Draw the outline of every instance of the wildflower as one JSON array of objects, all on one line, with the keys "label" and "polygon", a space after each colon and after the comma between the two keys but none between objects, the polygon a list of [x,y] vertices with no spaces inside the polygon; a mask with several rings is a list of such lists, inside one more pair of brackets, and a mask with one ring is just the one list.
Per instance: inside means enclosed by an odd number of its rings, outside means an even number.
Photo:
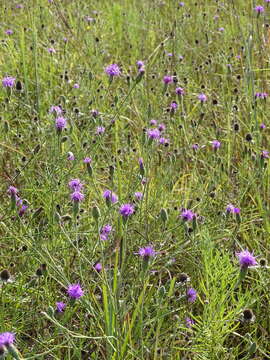
[{"label": "wildflower", "polygon": [[173,82],[173,77],[168,75],[166,75],[163,77],[163,81],[165,85],[167,85]]},{"label": "wildflower", "polygon": [[118,65],[116,64],[112,64],[108,66],[107,66],[105,70],[106,73],[111,77],[119,76],[121,72],[120,73],[120,69]]},{"label": "wildflower", "polygon": [[73,86],[73,88],[78,89],[80,88],[80,85],[77,83],[76,82]]},{"label": "wildflower", "polygon": [[68,152],[67,160],[68,159],[70,161],[74,161],[75,159],[75,157],[73,153],[72,152]]},{"label": "wildflower", "polygon": [[210,142],[212,144],[212,148],[215,150],[219,149],[221,145],[221,144],[218,140],[214,140]]},{"label": "wildflower", "polygon": [[62,106],[51,106],[49,110],[49,113],[53,113],[54,112],[58,115],[60,115],[63,111],[61,107]]},{"label": "wildflower", "polygon": [[157,120],[153,119],[151,120],[150,121],[150,125],[152,126],[156,126],[157,124]]},{"label": "wildflower", "polygon": [[55,124],[57,131],[61,132],[65,127],[66,129],[67,122],[65,118],[60,116],[61,117],[57,117],[55,120]]},{"label": "wildflower", "polygon": [[255,93],[255,99],[266,99],[268,96],[269,95],[265,92],[260,93],[262,92],[260,92],[256,92],[258,93]]},{"label": "wildflower", "polygon": [[168,146],[169,144],[169,139],[162,137],[159,139],[159,143],[163,145]]},{"label": "wildflower", "polygon": [[75,284],[72,284],[68,286],[67,292],[70,297],[74,299],[77,299],[83,296],[84,294],[84,292],[81,287],[79,283]]},{"label": "wildflower", "polygon": [[240,214],[240,208],[234,207],[234,205],[230,204],[228,204],[226,208],[226,212],[229,213]]},{"label": "wildflower", "polygon": [[118,199],[117,195],[110,190],[109,191],[108,189],[103,192],[103,197],[106,201],[107,203],[111,203],[113,204],[117,202],[118,200]]},{"label": "wildflower", "polygon": [[264,7],[260,5],[259,5],[254,8],[254,9],[257,13],[259,15],[265,11]]},{"label": "wildflower", "polygon": [[195,217],[196,219],[196,214],[190,210],[186,209],[185,209],[181,212],[180,217],[185,221],[190,221],[194,219]]},{"label": "wildflower", "polygon": [[91,112],[91,113],[94,118],[98,117],[99,113],[99,111],[95,109],[94,108]]},{"label": "wildflower", "polygon": [[207,101],[207,96],[204,94],[202,93],[198,95],[198,98],[201,102],[202,103]]},{"label": "wildflower", "polygon": [[25,213],[27,211],[28,207],[27,205],[23,204],[18,213],[18,214],[21,218]]},{"label": "wildflower", "polygon": [[193,144],[192,147],[193,150],[195,151],[199,150],[199,145],[197,144]]},{"label": "wildflower", "polygon": [[103,134],[105,131],[105,127],[101,126],[98,126],[96,129],[96,134],[99,135]]},{"label": "wildflower", "polygon": [[178,104],[174,101],[170,104],[170,108],[171,112],[175,112],[177,110],[178,106]]},{"label": "wildflower", "polygon": [[71,190],[76,191],[80,191],[82,189],[83,185],[80,180],[81,179],[74,179],[70,180],[68,184]]},{"label": "wildflower", "polygon": [[165,131],[166,127],[167,126],[163,123],[161,123],[158,125],[158,129],[160,132]]},{"label": "wildflower", "polygon": [[59,312],[63,312],[66,306],[67,305],[63,302],[56,302],[56,311]]},{"label": "wildflower", "polygon": [[245,268],[245,269],[251,266],[253,266],[257,265],[257,263],[256,259],[253,255],[253,254],[248,251],[248,250],[244,250],[236,254],[237,258],[238,257],[241,268]]},{"label": "wildflower", "polygon": [[156,128],[152,129],[148,129],[147,131],[147,134],[150,140],[151,139],[158,139],[160,136],[160,131]]},{"label": "wildflower", "polygon": [[14,197],[18,194],[19,190],[15,187],[13,186],[9,186],[7,193],[12,196]]},{"label": "wildflower", "polygon": [[180,96],[183,96],[185,93],[184,89],[180,87],[178,87],[175,89],[175,93]]},{"label": "wildflower", "polygon": [[184,2],[179,2],[179,6],[182,7],[184,6]]},{"label": "wildflower", "polygon": [[134,195],[135,199],[139,201],[142,200],[143,196],[143,193],[141,192],[135,192]]},{"label": "wildflower", "polygon": [[14,343],[15,339],[15,334],[10,332],[4,332],[0,334],[0,347],[3,346],[4,346],[8,347]]},{"label": "wildflower", "polygon": [[5,87],[11,88],[12,87],[15,85],[16,78],[9,76],[5,77],[2,80],[2,85]]},{"label": "wildflower", "polygon": [[150,257],[154,257],[156,254],[156,253],[152,246],[148,246],[144,248],[140,248],[138,254],[146,260],[150,258]]},{"label": "wildflower", "polygon": [[197,293],[195,289],[191,288],[188,288],[190,289],[187,289],[187,294],[186,292],[188,302],[193,303],[194,303],[197,297]]},{"label": "wildflower", "polygon": [[98,272],[100,272],[102,269],[102,264],[101,263],[97,263],[94,265],[94,269]]},{"label": "wildflower", "polygon": [[76,203],[83,201],[85,196],[81,192],[77,191],[74,191],[70,196],[71,200]]},{"label": "wildflower", "polygon": [[92,162],[92,158],[90,157],[85,157],[83,161],[84,163],[89,164]]},{"label": "wildflower", "polygon": [[262,130],[266,128],[266,125],[263,123],[260,124],[260,129],[262,129]]},{"label": "wildflower", "polygon": [[144,62],[140,60],[136,62],[138,69],[142,68],[143,66],[144,68]]},{"label": "wildflower", "polygon": [[269,151],[265,150],[264,149],[261,153],[261,158],[264,159],[268,159],[269,157]]},{"label": "wildflower", "polygon": [[224,32],[225,31],[224,27],[221,27],[217,30],[220,32]]},{"label": "wildflower", "polygon": [[51,47],[47,49],[48,53],[53,54],[57,53],[56,52],[56,50],[52,47]]},{"label": "wildflower", "polygon": [[187,328],[191,328],[195,323],[196,322],[192,319],[188,317],[186,317],[185,320],[186,326]]},{"label": "wildflower", "polygon": [[101,228],[100,233],[100,239],[103,240],[108,240],[108,237],[112,230],[112,226],[108,224],[106,225],[105,225]]},{"label": "wildflower", "polygon": [[12,35],[13,34],[13,30],[12,29],[8,29],[4,32],[8,35]]},{"label": "wildflower", "polygon": [[119,213],[125,218],[127,218],[133,214],[135,210],[134,209],[133,205],[132,205],[128,203],[126,204],[121,205],[120,210],[119,208]]}]

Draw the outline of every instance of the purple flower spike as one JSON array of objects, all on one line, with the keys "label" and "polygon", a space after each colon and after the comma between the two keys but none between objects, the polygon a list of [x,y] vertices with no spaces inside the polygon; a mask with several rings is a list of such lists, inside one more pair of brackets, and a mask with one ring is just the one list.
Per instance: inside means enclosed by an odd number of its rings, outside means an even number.
[{"label": "purple flower spike", "polygon": [[55,124],[57,131],[61,132],[62,130],[66,128],[67,124],[67,122],[65,118],[60,116],[61,117],[57,117],[55,120]]},{"label": "purple flower spike", "polygon": [[102,135],[105,131],[105,127],[101,126],[98,126],[96,129],[96,134],[98,135]]},{"label": "purple flower spike", "polygon": [[84,292],[81,287],[79,283],[75,284],[72,284],[68,286],[67,292],[70,297],[74,299],[77,299],[83,296],[84,294]]},{"label": "purple flower spike", "polygon": [[136,62],[138,69],[139,69],[143,67],[144,67],[144,62],[140,60],[138,62],[137,60],[137,64]]},{"label": "purple flower spike", "polygon": [[158,139],[160,136],[160,131],[156,128],[152,129],[148,129],[147,131],[147,134],[150,140],[151,139]]},{"label": "purple flower spike", "polygon": [[253,255],[253,254],[248,251],[248,250],[244,250],[236,254],[237,258],[238,257],[241,268],[246,268],[257,265],[257,263],[256,259]]},{"label": "purple flower spike", "polygon": [[121,205],[120,210],[119,208],[119,213],[125,218],[126,218],[132,215],[134,212],[135,211],[133,205],[132,205],[128,203],[126,204]]},{"label": "purple flower spike", "polygon": [[82,189],[83,185],[80,180],[81,179],[74,179],[70,180],[68,184],[71,190],[76,191],[80,191]]},{"label": "purple flower spike", "polygon": [[7,193],[12,196],[16,196],[17,195],[19,191],[16,187],[12,186],[9,186]]},{"label": "purple flower spike", "polygon": [[212,142],[211,140],[212,147],[215,151],[216,150],[220,148],[221,144],[218,140],[213,140]]},{"label": "purple flower spike", "polygon": [[81,192],[77,191],[73,192],[70,196],[70,198],[73,202],[77,203],[83,201],[85,196]]},{"label": "purple flower spike", "polygon": [[117,202],[118,200],[118,199],[117,195],[110,190],[109,191],[108,189],[103,192],[103,197],[106,201],[111,203],[113,204]]},{"label": "purple flower spike", "polygon": [[204,94],[202,93],[198,95],[198,98],[201,102],[202,103],[207,101],[207,96]]},{"label": "purple flower spike", "polygon": [[114,77],[119,76],[121,72],[120,73],[120,69],[118,65],[116,64],[112,64],[108,66],[107,66],[105,70],[105,71],[110,77]]},{"label": "purple flower spike", "polygon": [[66,306],[66,304],[62,302],[56,302],[56,311],[59,312],[63,312]]},{"label": "purple flower spike", "polygon": [[17,80],[13,77],[9,76],[5,77],[2,80],[2,84],[4,87],[8,87],[10,88],[14,86],[15,84],[15,80]]},{"label": "purple flower spike", "polygon": [[163,77],[163,81],[165,85],[167,85],[173,82],[173,77],[171,76],[166,75]]},{"label": "purple flower spike", "polygon": [[185,221],[192,221],[195,217],[196,219],[196,214],[190,210],[186,209],[185,209],[181,212],[180,217]]},{"label": "purple flower spike", "polygon": [[185,93],[184,89],[180,87],[178,87],[175,89],[175,93],[180,96],[183,96]]},{"label": "purple flower spike", "polygon": [[254,8],[254,9],[257,13],[258,15],[264,12],[265,10],[263,6],[259,5]]},{"label": "purple flower spike", "polygon": [[195,302],[197,297],[197,293],[195,289],[191,288],[190,287],[187,291],[187,298],[188,302],[193,303]]},{"label": "purple flower spike", "polygon": [[150,258],[150,257],[154,257],[156,254],[156,253],[153,247],[152,246],[148,246],[144,248],[140,248],[138,254],[146,260]]},{"label": "purple flower spike", "polygon": [[102,269],[102,264],[101,263],[97,263],[94,265],[94,269],[98,272],[100,272]]},{"label": "purple flower spike", "polygon": [[10,332],[4,332],[0,334],[0,347],[3,346],[4,346],[8,347],[14,343],[15,339],[15,334]]}]

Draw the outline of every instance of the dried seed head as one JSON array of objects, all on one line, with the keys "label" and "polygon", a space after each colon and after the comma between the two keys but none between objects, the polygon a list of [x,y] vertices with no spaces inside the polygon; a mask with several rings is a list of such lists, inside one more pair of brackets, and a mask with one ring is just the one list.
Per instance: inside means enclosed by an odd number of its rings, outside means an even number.
[{"label": "dried seed head", "polygon": [[5,269],[1,271],[0,276],[1,280],[3,281],[7,281],[9,280],[11,276],[8,270]]}]

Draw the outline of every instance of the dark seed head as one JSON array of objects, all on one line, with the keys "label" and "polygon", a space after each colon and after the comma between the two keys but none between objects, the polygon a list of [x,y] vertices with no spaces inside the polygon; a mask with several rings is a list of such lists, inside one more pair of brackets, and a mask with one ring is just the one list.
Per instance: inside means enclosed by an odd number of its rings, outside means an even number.
[{"label": "dark seed head", "polygon": [[260,266],[262,266],[263,267],[267,265],[267,260],[263,258],[262,259],[261,258],[259,262]]},{"label": "dark seed head", "polygon": [[251,134],[247,134],[246,137],[246,141],[250,142],[251,140],[252,142],[252,135]]},{"label": "dark seed head", "polygon": [[245,309],[243,312],[243,314],[244,320],[248,321],[252,320],[253,316],[254,316],[252,310],[250,309]]},{"label": "dark seed head", "polygon": [[8,270],[5,269],[1,271],[0,276],[1,280],[4,281],[8,281],[10,278],[10,274]]},{"label": "dark seed head", "polygon": [[181,273],[179,276],[179,280],[180,282],[185,283],[188,279],[188,275],[185,273]]}]

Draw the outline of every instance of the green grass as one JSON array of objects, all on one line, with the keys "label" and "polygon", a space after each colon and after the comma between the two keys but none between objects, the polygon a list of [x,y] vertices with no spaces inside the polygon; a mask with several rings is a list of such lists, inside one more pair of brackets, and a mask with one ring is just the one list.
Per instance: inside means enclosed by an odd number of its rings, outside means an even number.
[{"label": "green grass", "polygon": [[[23,359],[145,359],[200,359],[270,359],[269,284],[269,267],[260,265],[261,259],[269,259],[269,190],[269,165],[267,159],[261,160],[261,150],[269,150],[268,100],[255,99],[255,92],[269,92],[270,8],[266,3],[240,0],[229,1],[187,0],[182,8],[177,1],[94,0],[90,1],[54,0],[50,5],[47,0],[22,1],[23,9],[16,8],[17,1],[1,0],[0,5],[1,24],[0,61],[2,78],[8,74],[23,84],[22,91],[1,87],[0,155],[1,198],[0,209],[0,270],[7,269],[11,273],[12,282],[0,284],[0,332],[9,331],[16,333],[16,346]],[[144,131],[152,118],[166,125],[165,137],[171,139],[168,147],[149,142]],[[85,200],[81,203],[78,215],[74,218],[68,181],[78,177],[84,184]],[[260,266],[249,270],[242,280],[236,253],[244,249],[254,251]],[[22,218],[18,216],[18,208],[12,210],[7,190],[10,185],[16,186],[30,207]],[[125,223],[119,215],[119,205],[133,201],[135,191],[143,191],[143,200],[136,205],[136,213]],[[56,133],[53,114],[48,114],[51,105],[61,105],[69,125],[59,137]],[[67,298],[66,288],[70,283],[81,283],[85,295],[74,303]],[[103,69],[112,62],[121,65],[121,76],[110,81]],[[150,243],[158,254],[147,263],[136,252]],[[192,209],[199,217],[195,223],[183,223],[179,217],[182,208]],[[106,189],[112,189],[119,197],[119,202],[108,208],[101,194]],[[99,229],[106,224],[111,224],[114,230],[107,241],[100,241]],[[229,202],[242,209],[240,217],[224,215]],[[190,286],[196,289],[199,295],[193,304],[186,302],[186,289]],[[136,81],[138,60],[145,61],[145,73],[140,81]],[[165,89],[162,80],[167,73],[179,79]],[[244,309],[251,309],[255,317],[252,322],[242,322]],[[64,301],[68,305],[62,315],[55,311],[56,301]],[[91,157],[93,174],[89,174],[83,160],[87,156]],[[265,6],[265,12],[258,17],[253,8],[260,3]],[[172,101],[177,101],[179,106],[174,115],[167,111]],[[182,285],[179,279],[182,272],[188,274],[191,282]],[[175,93],[177,85],[185,89],[185,94],[180,100]],[[196,97],[204,92],[209,100],[203,106]],[[213,151],[210,142],[216,139],[222,143],[220,149]],[[96,136],[96,126],[104,126],[106,130],[102,136]],[[185,317],[191,317],[195,322],[191,329],[186,327]],[[96,262],[102,263],[104,269],[98,274],[93,268]],[[141,156],[144,160],[144,176],[140,170],[138,160]],[[42,264],[47,264],[41,276],[35,274]],[[100,115],[96,118],[91,115],[91,109],[98,109]],[[67,160],[68,152],[73,152],[75,161]],[[201,146],[197,152],[191,148],[196,142]],[[56,54],[48,54],[49,47],[55,48]],[[8,28],[15,32],[9,36],[4,33]],[[253,140],[247,141],[246,134],[251,134]],[[101,215],[94,217],[96,206]],[[266,129],[259,128],[261,123],[266,123]],[[142,186],[143,175],[148,181]],[[72,88],[75,83],[80,85],[79,89]],[[85,21],[89,15],[94,21]]]}]

